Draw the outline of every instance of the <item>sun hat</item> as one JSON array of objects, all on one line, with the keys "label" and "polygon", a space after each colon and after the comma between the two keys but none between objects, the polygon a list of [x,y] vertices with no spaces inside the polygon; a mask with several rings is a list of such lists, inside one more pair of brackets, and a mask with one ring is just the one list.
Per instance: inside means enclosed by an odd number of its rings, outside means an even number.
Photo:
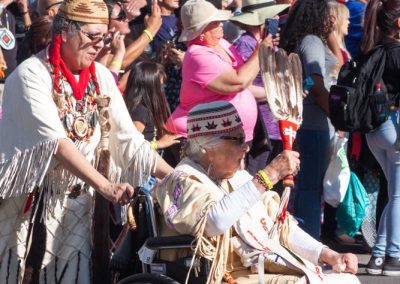
[{"label": "sun hat", "polygon": [[199,104],[192,108],[188,113],[187,128],[187,138],[192,138],[202,136],[222,134],[231,132],[244,126],[237,111],[233,105],[226,101],[215,101],[209,103]]},{"label": "sun hat", "polygon": [[101,0],[65,0],[61,5],[59,9],[58,14],[66,19],[76,21],[87,23],[100,24],[109,24],[109,19],[108,10],[106,4]]},{"label": "sun hat", "polygon": [[288,8],[291,5],[285,4],[278,4],[278,6],[274,0],[243,0],[241,10],[241,14],[234,16],[229,20],[233,22],[238,22],[246,25],[253,26],[259,26],[264,24],[266,18],[271,18],[277,15],[281,12]]},{"label": "sun hat", "polygon": [[216,21],[224,21],[228,20],[231,16],[231,12],[228,10],[219,10],[212,4],[204,0],[188,0],[181,8],[180,14],[183,27],[183,30],[178,40],[184,42],[195,39],[206,27],[210,23]]}]

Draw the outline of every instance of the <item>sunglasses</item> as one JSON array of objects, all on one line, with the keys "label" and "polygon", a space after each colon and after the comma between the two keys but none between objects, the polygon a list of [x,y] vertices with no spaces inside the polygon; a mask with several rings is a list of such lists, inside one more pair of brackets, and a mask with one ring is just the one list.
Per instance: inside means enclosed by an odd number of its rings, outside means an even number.
[{"label": "sunglasses", "polygon": [[243,136],[220,136],[219,139],[226,140],[234,141],[238,146],[241,146],[245,144],[245,137]]},{"label": "sunglasses", "polygon": [[109,33],[103,34],[93,34],[85,32],[81,30],[78,31],[81,33],[91,41],[95,44],[96,44],[102,41],[106,44],[110,42],[110,39],[112,39]]}]

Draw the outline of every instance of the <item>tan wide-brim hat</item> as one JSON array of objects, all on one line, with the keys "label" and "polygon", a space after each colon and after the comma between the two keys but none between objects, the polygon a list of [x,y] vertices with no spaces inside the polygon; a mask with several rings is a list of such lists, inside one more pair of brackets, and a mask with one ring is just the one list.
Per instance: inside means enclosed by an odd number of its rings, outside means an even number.
[{"label": "tan wide-brim hat", "polygon": [[276,5],[274,0],[244,0],[242,5],[241,14],[238,15],[231,18],[230,21],[234,22],[238,22],[246,25],[253,26],[259,26],[265,23],[265,19],[272,18],[289,7],[291,5],[283,4]]},{"label": "tan wide-brim hat", "polygon": [[59,15],[69,20],[77,21],[86,23],[99,24],[109,24],[109,19],[108,10],[106,4],[101,0],[65,0],[61,5],[58,12]]},{"label": "tan wide-brim hat", "polygon": [[188,0],[181,8],[180,14],[183,27],[183,30],[179,38],[179,41],[186,42],[194,39],[202,33],[209,23],[216,21],[228,21],[231,17],[231,12],[228,10],[219,10],[212,4],[204,0]]}]

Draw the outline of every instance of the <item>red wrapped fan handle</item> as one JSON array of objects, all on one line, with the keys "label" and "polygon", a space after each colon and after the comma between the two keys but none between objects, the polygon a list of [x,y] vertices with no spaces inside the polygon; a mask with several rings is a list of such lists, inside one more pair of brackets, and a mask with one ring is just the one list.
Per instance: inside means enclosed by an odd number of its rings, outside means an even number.
[{"label": "red wrapped fan handle", "polygon": [[[285,120],[279,120],[278,122],[284,150],[292,150],[293,148],[293,144],[295,140],[298,128],[298,124],[291,121]],[[287,175],[283,180],[283,184],[285,187],[288,186],[293,187],[294,185],[294,180],[293,175]]]}]

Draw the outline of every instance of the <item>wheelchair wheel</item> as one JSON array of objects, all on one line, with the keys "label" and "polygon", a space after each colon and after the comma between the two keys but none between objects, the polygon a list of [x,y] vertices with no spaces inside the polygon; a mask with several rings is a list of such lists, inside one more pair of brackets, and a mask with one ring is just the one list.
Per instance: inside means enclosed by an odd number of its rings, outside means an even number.
[{"label": "wheelchair wheel", "polygon": [[161,274],[147,273],[140,273],[142,274],[138,274],[132,275],[123,279],[116,284],[170,284],[180,284],[180,283],[167,276]]}]

